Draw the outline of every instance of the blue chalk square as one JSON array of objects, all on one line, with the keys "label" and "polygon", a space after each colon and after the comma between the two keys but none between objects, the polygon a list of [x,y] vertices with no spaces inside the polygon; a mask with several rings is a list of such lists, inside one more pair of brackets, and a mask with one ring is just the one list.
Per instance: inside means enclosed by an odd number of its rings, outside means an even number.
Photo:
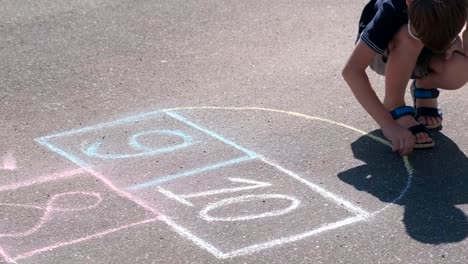
[{"label": "blue chalk square", "polygon": [[36,140],[42,144],[80,166],[92,168],[111,180],[120,188],[144,188],[146,184],[153,185],[159,178],[165,181],[180,177],[195,176],[199,173],[254,158],[254,154],[213,132],[209,131],[174,112],[151,112],[111,122],[64,132],[40,138]]}]

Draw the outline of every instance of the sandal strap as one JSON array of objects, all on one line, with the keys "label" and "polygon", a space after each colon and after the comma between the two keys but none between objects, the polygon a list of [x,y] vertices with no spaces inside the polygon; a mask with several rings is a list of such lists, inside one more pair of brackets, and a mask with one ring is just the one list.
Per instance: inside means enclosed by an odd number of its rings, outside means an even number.
[{"label": "sandal strap", "polygon": [[409,128],[408,129],[411,133],[415,135],[419,133],[425,133],[429,134],[429,132],[426,126],[421,124],[417,125],[416,125]]},{"label": "sandal strap", "polygon": [[442,120],[442,116],[443,114],[441,110],[437,108],[425,107],[420,107],[415,110],[417,111],[416,118],[417,118],[421,116],[425,116],[441,118]]},{"label": "sandal strap", "polygon": [[415,115],[415,111],[413,107],[409,106],[404,106],[397,108],[391,111],[390,112],[390,113],[394,120],[396,120],[404,116],[410,115],[413,116]]},{"label": "sandal strap", "polygon": [[416,87],[415,80],[413,83],[413,95],[415,99],[427,99],[438,98],[440,93],[440,91],[436,88],[428,89],[424,89]]}]

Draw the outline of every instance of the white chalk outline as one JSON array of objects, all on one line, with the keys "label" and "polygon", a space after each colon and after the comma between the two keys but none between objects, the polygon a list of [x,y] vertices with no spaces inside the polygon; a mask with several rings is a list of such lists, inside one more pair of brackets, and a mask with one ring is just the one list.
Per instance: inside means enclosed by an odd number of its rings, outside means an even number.
[{"label": "white chalk outline", "polygon": [[[411,186],[414,170],[409,161],[407,156],[403,157],[405,167],[408,173],[408,180],[406,185],[398,197],[380,210],[369,213],[354,205],[350,202],[310,182],[291,171],[286,169],[262,156],[258,156],[257,158],[307,185],[321,194],[325,194],[327,198],[337,201],[339,205],[349,209],[357,215],[343,220],[325,225],[310,231],[261,243],[256,244],[228,252],[222,252],[211,244],[193,234],[185,228],[179,225],[166,216],[160,216],[160,219],[174,229],[180,235],[190,240],[195,244],[206,250],[219,259],[227,259],[251,254],[266,249],[301,240],[314,235],[366,220],[374,216],[383,211],[403,197]],[[243,111],[247,110],[275,112],[311,120],[321,121],[343,127],[359,133],[387,146],[391,147],[391,143],[386,140],[350,126],[324,118],[309,116],[304,114],[293,112],[274,109],[251,107],[212,107],[206,106],[204,107],[184,107],[165,109],[161,111],[165,112],[191,110],[200,110],[204,109],[211,110],[230,110]]]},{"label": "white chalk outline", "polygon": [[267,187],[271,186],[271,183],[257,181],[248,179],[238,178],[228,178],[228,180],[232,182],[245,183],[252,184],[249,186],[240,187],[232,188],[226,188],[207,191],[202,192],[198,193],[186,194],[176,194],[170,191],[159,186],[157,189],[161,193],[167,196],[168,198],[173,199],[185,205],[192,207],[195,206],[190,202],[185,199],[188,198],[195,198],[199,197],[210,196],[225,193],[231,193],[260,188]]},{"label": "white chalk outline", "polygon": [[229,181],[234,182],[241,183],[245,183],[252,184],[249,186],[240,187],[232,188],[227,188],[214,190],[191,194],[179,195],[180,197],[185,198],[194,198],[199,197],[210,196],[225,193],[233,193],[243,191],[250,190],[272,186],[272,184],[267,182],[263,182],[249,179],[239,178],[235,177],[237,178],[228,178]]},{"label": "white chalk outline", "polygon": [[[367,132],[343,123],[342,123],[325,118],[304,114],[296,112],[277,109],[258,107],[233,107],[211,106],[198,106],[192,107],[179,107],[164,109],[160,111],[165,112],[177,111],[190,110],[218,110],[241,111],[260,111],[284,114],[295,117],[301,118],[307,120],[312,120],[319,121],[335,125],[354,131],[375,141],[387,146],[391,149],[393,145],[389,141],[383,138],[370,134]],[[411,164],[409,160],[408,156],[402,156],[405,168],[408,174],[407,182],[400,194],[400,195],[390,202],[385,206],[379,210],[370,213],[369,217],[372,217],[382,212],[391,206],[404,197],[407,192],[411,187],[414,176],[414,168]],[[258,158],[266,160],[265,158],[260,156]]]},{"label": "white chalk outline", "polygon": [[192,207],[194,206],[193,204],[185,199],[179,195],[177,195],[172,192],[161,187],[159,187],[157,188],[159,192],[167,196],[168,198],[173,199],[185,205]]},{"label": "white chalk outline", "polygon": [[[190,231],[174,222],[168,217],[164,215],[159,215],[158,219],[164,222],[181,236],[191,241],[196,245],[220,259],[234,258],[240,256],[252,254],[259,251],[281,245],[287,243],[298,241],[317,234],[366,220],[374,216],[383,211],[403,197],[411,186],[414,170],[409,161],[408,157],[404,156],[403,159],[408,175],[408,180],[406,185],[398,197],[381,209],[370,214],[364,211],[356,216],[352,217],[330,224],[325,225],[311,231],[277,239],[263,243],[256,244],[236,250],[224,253],[219,250],[211,244],[194,235]],[[386,140],[345,124],[337,122],[331,120],[290,111],[256,107],[222,107],[201,106],[197,107],[179,107],[166,109],[159,111],[150,112],[139,116],[118,120],[109,124],[124,122],[135,119],[139,119],[148,115],[152,115],[159,112],[164,112],[188,110],[222,110],[243,111],[247,110],[272,112],[285,114],[310,120],[316,120],[325,122],[343,127],[359,133],[385,145],[391,147],[391,143]],[[35,139],[39,143],[46,146],[52,150],[69,158],[66,153],[47,142],[49,138],[62,136],[70,134],[75,134],[89,130],[98,129],[104,127],[104,125],[86,128],[79,131],[66,132],[59,134]],[[136,199],[138,204],[143,204],[145,208],[157,214],[157,212],[143,201],[131,196],[129,193],[122,190],[118,190],[108,179],[101,175],[94,175],[124,197],[128,196]],[[290,173],[289,175],[299,179],[304,182],[310,183],[309,187],[318,187],[290,171],[283,168],[277,164],[262,157],[258,158],[277,168],[281,168],[281,171]],[[72,160],[75,163],[86,170],[91,171],[78,161]],[[347,200],[332,196],[327,197],[331,199],[338,198],[345,203],[345,208]],[[322,191],[320,187],[316,190]],[[9,256],[5,256],[7,260]],[[359,209],[354,211],[361,211]]]},{"label": "white chalk outline", "polygon": [[[283,215],[288,213],[298,208],[301,202],[296,198],[291,196],[280,194],[262,194],[258,195],[247,195],[229,198],[218,201],[214,203],[211,203],[199,212],[200,217],[208,222],[217,221],[243,221],[276,216]],[[260,200],[266,200],[268,199],[284,199],[288,200],[292,202],[290,206],[286,208],[267,212],[260,214],[254,215],[250,215],[235,217],[214,217],[209,215],[208,212],[222,206],[239,203]]]}]

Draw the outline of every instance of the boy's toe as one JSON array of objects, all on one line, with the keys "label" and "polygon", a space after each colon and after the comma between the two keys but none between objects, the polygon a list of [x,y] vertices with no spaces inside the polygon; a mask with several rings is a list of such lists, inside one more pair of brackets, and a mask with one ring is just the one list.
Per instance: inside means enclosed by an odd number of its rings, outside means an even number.
[{"label": "boy's toe", "polygon": [[428,121],[426,117],[422,116],[417,119],[417,120],[420,124],[428,126],[426,125],[428,125]]},{"label": "boy's toe", "polygon": [[434,120],[435,119],[431,117],[427,117],[426,120],[426,125],[431,126],[435,124]]},{"label": "boy's toe", "polygon": [[441,123],[442,121],[442,119],[438,117],[422,116],[417,119],[417,121],[421,124],[427,126],[434,126]]},{"label": "boy's toe", "polygon": [[416,134],[416,143],[425,143],[432,142],[432,140],[428,134],[426,133],[420,133]]}]

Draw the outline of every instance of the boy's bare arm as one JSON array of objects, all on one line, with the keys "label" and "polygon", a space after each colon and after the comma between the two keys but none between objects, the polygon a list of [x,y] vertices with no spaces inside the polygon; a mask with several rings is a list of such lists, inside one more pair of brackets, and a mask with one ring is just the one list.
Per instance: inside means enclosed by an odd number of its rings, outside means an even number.
[{"label": "boy's bare arm", "polygon": [[391,116],[389,112],[381,102],[372,88],[368,77],[365,70],[373,60],[376,53],[360,40],[356,46],[343,71],[342,74],[345,80],[351,89],[356,98],[363,107],[380,126],[384,134],[392,143],[392,147],[393,151],[399,151],[402,155],[406,155],[412,150],[414,143],[414,138],[410,132],[405,128],[401,127]]},{"label": "boy's bare arm", "polygon": [[395,121],[391,117],[377,96],[371,85],[368,77],[366,73],[366,69],[373,60],[376,53],[363,42],[359,40],[342,73],[345,80],[351,89],[356,98],[363,107],[379,125],[381,127],[395,125]]}]

